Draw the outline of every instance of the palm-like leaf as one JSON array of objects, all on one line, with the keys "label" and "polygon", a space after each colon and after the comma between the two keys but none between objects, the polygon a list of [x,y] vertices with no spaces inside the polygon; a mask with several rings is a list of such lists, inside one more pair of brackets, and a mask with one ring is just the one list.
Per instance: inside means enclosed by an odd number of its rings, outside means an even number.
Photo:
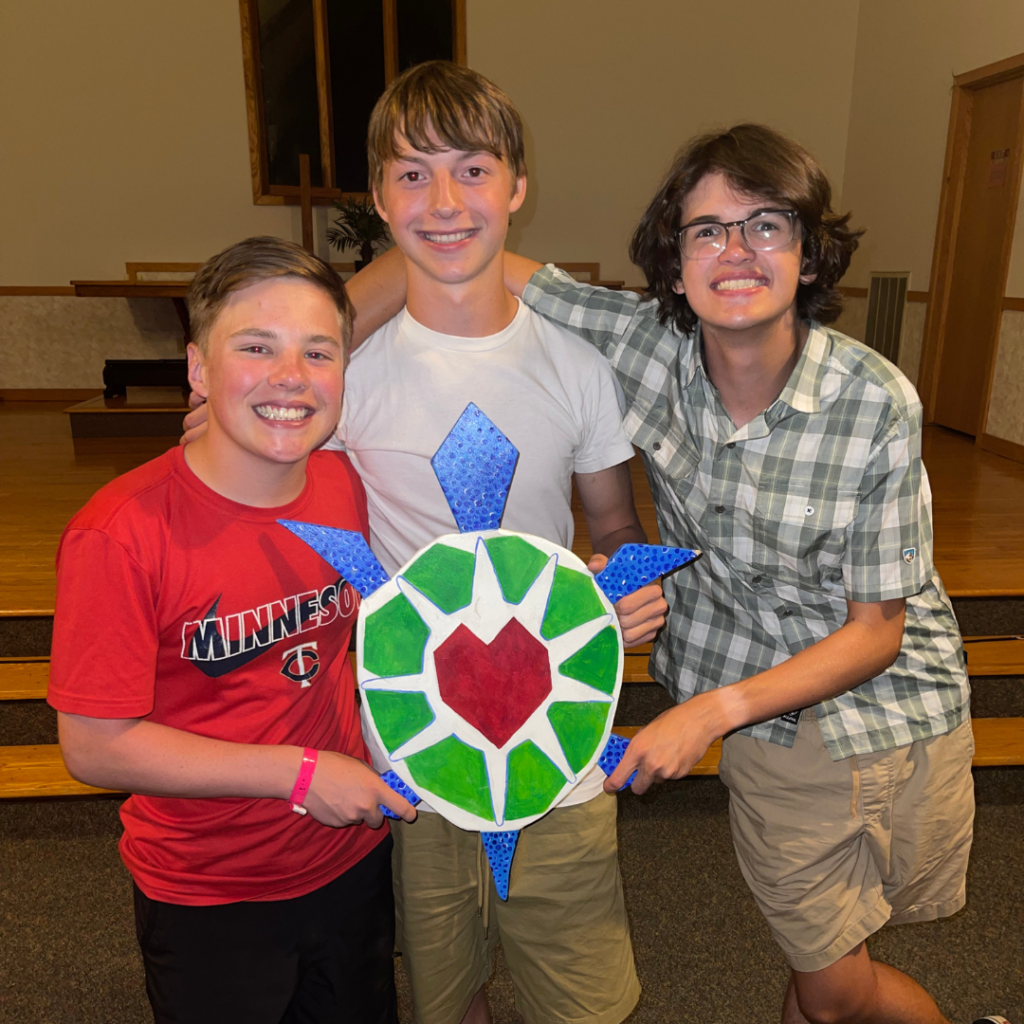
[{"label": "palm-like leaf", "polygon": [[334,220],[334,227],[328,229],[327,236],[330,245],[338,250],[359,249],[362,260],[368,261],[372,259],[375,247],[382,246],[390,241],[387,226],[377,211],[372,199],[349,196],[333,204],[338,212]]}]

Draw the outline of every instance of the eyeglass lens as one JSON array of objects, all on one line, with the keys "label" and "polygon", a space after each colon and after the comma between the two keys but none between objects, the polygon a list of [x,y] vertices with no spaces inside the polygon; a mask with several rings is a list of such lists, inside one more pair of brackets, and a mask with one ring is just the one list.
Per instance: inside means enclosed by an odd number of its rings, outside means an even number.
[{"label": "eyeglass lens", "polygon": [[[787,212],[764,212],[736,226],[741,230],[744,241],[752,250],[767,251],[788,245],[794,238],[796,218]],[[681,231],[682,254],[689,259],[711,258],[718,255],[727,247],[729,227],[722,223],[711,222],[689,225]]]}]

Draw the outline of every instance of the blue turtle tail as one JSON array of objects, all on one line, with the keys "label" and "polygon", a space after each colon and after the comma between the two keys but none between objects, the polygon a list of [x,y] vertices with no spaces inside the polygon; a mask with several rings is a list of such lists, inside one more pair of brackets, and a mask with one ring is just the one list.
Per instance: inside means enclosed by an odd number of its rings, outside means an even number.
[{"label": "blue turtle tail", "polygon": [[509,892],[509,878],[511,865],[520,833],[518,830],[501,832],[481,832],[481,838],[494,878],[497,891],[502,901],[507,901]]}]

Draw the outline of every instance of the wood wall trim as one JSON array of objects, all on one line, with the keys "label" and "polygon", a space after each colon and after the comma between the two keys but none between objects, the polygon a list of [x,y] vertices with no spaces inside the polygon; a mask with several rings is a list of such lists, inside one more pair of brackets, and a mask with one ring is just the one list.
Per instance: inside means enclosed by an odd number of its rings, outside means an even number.
[{"label": "wood wall trim", "polygon": [[980,433],[976,439],[977,446],[983,449],[1019,463],[1024,463],[1024,446],[986,433]]},{"label": "wood wall trim", "polygon": [[79,402],[87,400],[103,393],[102,385],[91,389],[0,389],[0,401],[14,401],[29,402],[44,401]]},{"label": "wood wall trim", "polygon": [[[846,298],[867,298],[869,293],[869,289],[865,287],[847,286],[840,286],[836,289]],[[929,300],[929,291],[908,291],[905,296],[907,302],[914,302],[927,303]]]},{"label": "wood wall trim", "polygon": [[385,76],[385,86],[389,85],[398,75],[397,7],[397,0],[382,0],[383,41]]},{"label": "wood wall trim", "polygon": [[68,286],[0,286],[0,296],[75,296],[75,288]]},{"label": "wood wall trim", "polygon": [[326,0],[313,0],[314,32],[314,44],[316,67],[322,184],[329,188],[334,187],[334,144],[330,64],[329,55],[327,51],[327,23]]},{"label": "wood wall trim", "polygon": [[1008,310],[1019,311],[1024,312],[1024,297],[1004,297],[1002,303],[1002,310]]},{"label": "wood wall trim", "polygon": [[453,51],[454,62],[462,66],[467,66],[466,25],[466,0],[452,0],[453,12],[452,18],[453,38]]},{"label": "wood wall trim", "polygon": [[267,194],[268,181],[265,174],[268,161],[263,132],[263,103],[259,77],[256,72],[259,60],[258,18],[254,0],[239,0],[247,124],[249,141],[251,178],[254,205],[280,205],[282,200],[273,201]]},{"label": "wood wall trim", "polygon": [[1020,74],[1024,68],[1024,52],[993,63],[961,74],[954,77],[955,87],[964,88],[993,85]]}]

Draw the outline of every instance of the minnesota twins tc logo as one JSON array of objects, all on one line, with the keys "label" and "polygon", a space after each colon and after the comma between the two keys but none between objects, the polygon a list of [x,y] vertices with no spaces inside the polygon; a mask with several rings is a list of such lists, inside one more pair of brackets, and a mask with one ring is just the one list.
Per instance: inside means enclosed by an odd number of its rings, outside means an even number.
[{"label": "minnesota twins tc logo", "polygon": [[309,687],[313,678],[318,673],[320,666],[317,651],[317,643],[313,641],[304,643],[283,652],[282,657],[284,663],[280,673],[292,681],[300,682],[302,688]]}]

